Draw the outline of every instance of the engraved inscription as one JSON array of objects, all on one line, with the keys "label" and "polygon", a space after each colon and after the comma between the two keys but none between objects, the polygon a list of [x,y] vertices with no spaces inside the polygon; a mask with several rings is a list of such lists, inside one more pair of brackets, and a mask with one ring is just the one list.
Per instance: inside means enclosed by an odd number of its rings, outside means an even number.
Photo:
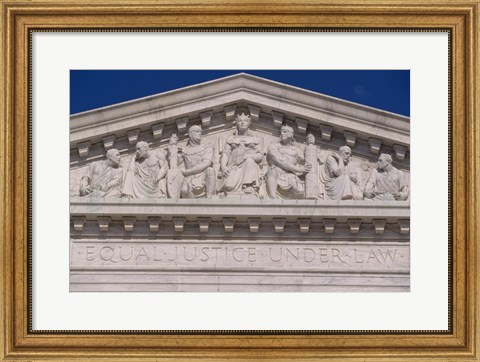
[{"label": "engraved inscription", "polygon": [[74,264],[79,265],[144,265],[173,268],[188,267],[214,268],[243,267],[261,268],[268,267],[276,269],[306,268],[319,269],[334,267],[352,269],[361,268],[407,268],[409,263],[408,247],[400,246],[376,246],[368,245],[350,246],[334,245],[330,246],[322,245],[258,245],[245,244],[227,245],[210,244],[188,245],[177,245],[169,243],[142,244],[112,243],[108,245],[75,245]]}]

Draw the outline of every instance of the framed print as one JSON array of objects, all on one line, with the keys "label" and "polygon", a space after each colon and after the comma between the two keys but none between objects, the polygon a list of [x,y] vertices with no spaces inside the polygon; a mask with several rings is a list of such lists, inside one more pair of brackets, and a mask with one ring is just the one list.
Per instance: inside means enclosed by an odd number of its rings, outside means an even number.
[{"label": "framed print", "polygon": [[[70,291],[155,291],[218,292],[409,291],[409,210],[410,192],[409,117],[358,105],[263,78],[285,79],[298,84],[302,78],[310,80],[310,87],[323,83],[335,84],[348,78],[353,85],[364,79],[371,85],[381,78],[397,102],[403,98],[408,113],[409,71],[241,71],[236,70],[230,75],[151,96],[73,114],[70,118],[70,212],[73,224],[70,235]],[[88,92],[116,80],[146,78],[163,85],[168,80],[218,77],[216,71],[101,71],[71,70],[71,107],[88,99],[88,94],[78,94],[77,88],[89,79],[106,78],[97,85],[86,85]],[[312,107],[332,110],[314,116],[310,114]],[[356,85],[358,99],[366,98],[360,85]],[[364,122],[352,120],[353,113]],[[131,91],[133,82],[124,80]],[[384,163],[374,171],[375,162]],[[162,106],[150,108],[151,102]],[[108,124],[98,119],[108,119]]]},{"label": "framed print", "polygon": [[444,4],[431,2],[307,3],[276,2],[232,4],[221,2],[122,2],[62,3],[55,1],[2,2],[3,65],[2,110],[2,277],[2,360],[79,360],[86,358],[113,360],[214,359],[411,360],[478,361],[477,227],[478,112],[478,1]]}]

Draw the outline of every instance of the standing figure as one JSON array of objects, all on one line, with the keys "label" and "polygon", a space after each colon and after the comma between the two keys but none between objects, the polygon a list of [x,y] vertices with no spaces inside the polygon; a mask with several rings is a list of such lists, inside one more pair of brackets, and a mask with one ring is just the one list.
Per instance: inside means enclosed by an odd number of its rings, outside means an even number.
[{"label": "standing figure", "polygon": [[165,191],[164,179],[166,175],[168,167],[165,151],[153,152],[150,149],[148,143],[141,141],[136,144],[136,153],[132,156],[125,178],[122,192],[122,196],[132,198],[161,198],[165,197]]},{"label": "standing figure", "polygon": [[[271,143],[268,148],[267,159],[269,167],[266,176],[266,180],[267,192],[270,198],[300,199],[305,198],[304,183],[298,176],[309,172],[312,168],[311,163],[305,163],[303,151],[297,146],[293,136],[295,131],[289,126],[285,125],[281,127],[280,141],[277,143]],[[311,134],[307,137],[313,137]]]},{"label": "standing figure", "polygon": [[263,158],[263,154],[260,139],[250,131],[251,117],[243,113],[236,117],[235,121],[237,128],[236,132],[226,140],[220,160],[220,175],[222,179],[220,190],[228,194],[258,194],[261,182],[261,171],[259,165]]},{"label": "standing figure", "polygon": [[409,187],[405,173],[399,170],[392,165],[392,157],[387,154],[380,154],[377,169],[373,171],[365,187],[364,194],[365,198],[377,200],[407,200],[409,196]]},{"label": "standing figure", "polygon": [[347,166],[349,163],[351,155],[351,149],[347,146],[340,146],[338,153],[331,153],[326,159],[324,164],[321,168],[320,176],[320,180],[324,187],[324,191],[325,199],[330,200],[337,200],[360,199],[362,198],[362,194],[354,191],[354,182],[356,182],[355,176],[348,173]]},{"label": "standing figure", "polygon": [[304,155],[305,160],[305,164],[310,164],[312,168],[309,172],[305,174],[305,199],[318,199],[320,190],[319,183],[319,167],[318,150],[315,144],[315,137],[311,134],[309,134],[306,139],[306,143]]},{"label": "standing figure", "polygon": [[[168,150],[169,150],[170,169],[167,176],[167,188],[168,196],[172,198],[195,198],[202,197],[211,198],[215,192],[215,173],[213,167],[214,147],[209,144],[202,144],[201,139],[202,128],[197,125],[192,125],[189,130],[189,139],[187,144],[180,156],[177,144],[178,139],[175,134],[171,137]],[[178,167],[183,162],[186,168],[181,171]]]},{"label": "standing figure", "polygon": [[109,149],[106,154],[107,159],[102,161],[97,161],[90,164],[88,168],[88,173],[80,179],[80,196],[112,198],[120,197],[120,192],[123,175],[123,170],[120,164],[120,152],[116,149]]}]

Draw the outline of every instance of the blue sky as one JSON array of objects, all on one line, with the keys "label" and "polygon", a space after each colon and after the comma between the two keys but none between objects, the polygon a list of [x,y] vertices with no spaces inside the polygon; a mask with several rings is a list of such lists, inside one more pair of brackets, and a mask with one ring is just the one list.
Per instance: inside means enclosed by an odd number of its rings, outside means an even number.
[{"label": "blue sky", "polygon": [[410,70],[217,70],[70,70],[70,115],[80,112],[158,93],[243,72],[306,89],[407,116],[410,116]]}]

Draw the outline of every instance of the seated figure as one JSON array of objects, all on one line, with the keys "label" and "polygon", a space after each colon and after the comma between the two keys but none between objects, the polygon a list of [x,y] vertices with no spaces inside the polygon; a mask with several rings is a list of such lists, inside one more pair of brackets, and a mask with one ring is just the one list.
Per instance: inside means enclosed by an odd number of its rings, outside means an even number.
[{"label": "seated figure", "polygon": [[354,175],[349,173],[347,169],[351,155],[351,149],[347,146],[343,146],[339,148],[338,153],[333,152],[328,155],[320,171],[320,180],[322,185],[323,183],[325,199],[330,200],[337,200],[360,199],[362,198],[361,192],[356,192],[355,184],[356,180]]},{"label": "seated figure", "polygon": [[[215,173],[213,167],[214,147],[209,144],[203,144],[201,141],[201,127],[197,125],[192,125],[189,130],[189,139],[187,145],[182,151],[180,156],[177,144],[178,139],[175,134],[171,137],[168,150],[169,150],[170,169],[167,176],[167,186],[168,196],[172,198],[193,198],[204,197],[211,198],[215,192]],[[183,162],[186,168],[182,171],[177,167]]]},{"label": "seated figure", "polygon": [[161,198],[165,197],[165,188],[164,181],[168,168],[165,151],[153,152],[150,149],[148,143],[141,141],[136,144],[136,153],[132,157],[126,173],[122,193],[122,197],[135,198]]},{"label": "seated figure", "polygon": [[91,163],[88,168],[87,174],[81,178],[79,196],[113,198],[120,197],[120,192],[123,175],[123,170],[120,164],[120,152],[116,149],[109,149],[106,154],[107,159]]},{"label": "seated figure", "polygon": [[268,168],[266,175],[266,180],[267,192],[270,198],[300,199],[305,198],[305,192],[304,183],[298,176],[309,172],[312,168],[312,165],[304,162],[304,156],[303,151],[296,144],[294,138],[294,131],[290,126],[284,125],[281,129],[280,139],[278,143],[271,143],[268,148],[267,154]]},{"label": "seated figure", "polygon": [[409,196],[409,187],[405,173],[399,170],[392,165],[392,157],[387,154],[380,154],[377,169],[372,172],[369,179],[366,184],[364,192],[364,198],[378,200],[407,200]]},{"label": "seated figure", "polygon": [[250,131],[251,118],[243,113],[236,117],[235,121],[237,128],[236,132],[226,140],[220,160],[220,176],[222,180],[219,191],[223,191],[226,194],[258,194],[261,182],[261,171],[259,165],[263,158],[263,154],[260,139]]}]

